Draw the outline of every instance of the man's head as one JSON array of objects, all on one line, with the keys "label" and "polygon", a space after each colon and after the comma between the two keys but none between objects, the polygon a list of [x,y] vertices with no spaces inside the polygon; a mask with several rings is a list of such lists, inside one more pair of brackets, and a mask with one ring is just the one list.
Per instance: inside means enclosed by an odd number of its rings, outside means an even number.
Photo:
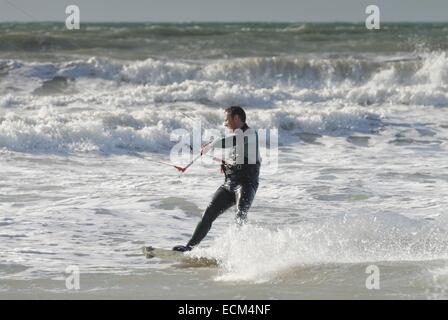
[{"label": "man's head", "polygon": [[224,111],[224,126],[233,131],[240,128],[244,125],[246,120],[246,116],[245,112],[241,107],[237,106],[233,106],[226,108]]}]

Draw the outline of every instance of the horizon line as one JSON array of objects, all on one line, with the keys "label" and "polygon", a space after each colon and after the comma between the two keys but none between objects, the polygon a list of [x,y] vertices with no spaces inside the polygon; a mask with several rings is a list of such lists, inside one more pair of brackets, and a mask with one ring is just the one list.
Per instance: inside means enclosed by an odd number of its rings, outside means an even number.
[{"label": "horizon line", "polygon": [[[176,24],[188,24],[192,23],[203,24],[212,24],[214,23],[219,24],[223,23],[236,24],[243,24],[241,23],[250,24],[264,23],[279,24],[304,24],[308,23],[321,24],[333,24],[337,23],[354,24],[362,24],[366,21],[345,21],[341,20],[327,21],[259,21],[253,20],[255,21],[236,21],[238,20],[233,21],[229,20],[217,21],[194,20],[188,21],[152,21],[148,20],[136,21],[115,21],[102,20],[98,21],[82,21],[81,24],[86,23],[92,24],[97,23],[102,23],[115,24],[124,23],[133,24],[131,23],[139,24],[143,23]],[[410,21],[408,20],[396,21],[386,20],[381,22],[382,25],[383,23],[390,24],[403,24],[420,23],[427,24],[448,23],[448,20],[433,21],[419,20]],[[7,23],[65,23],[65,20],[41,20],[31,21],[12,20],[8,21],[0,21],[0,24]]]}]

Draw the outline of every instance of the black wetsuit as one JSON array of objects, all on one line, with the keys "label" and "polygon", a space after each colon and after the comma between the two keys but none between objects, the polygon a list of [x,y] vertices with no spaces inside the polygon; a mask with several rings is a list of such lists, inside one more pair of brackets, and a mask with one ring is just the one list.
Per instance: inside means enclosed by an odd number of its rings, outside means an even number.
[{"label": "black wetsuit", "polygon": [[[238,206],[235,219],[238,224],[244,224],[247,220],[247,213],[250,208],[258,188],[259,180],[258,182],[260,167],[260,159],[258,147],[258,136],[256,132],[252,130],[256,149],[254,159],[250,159],[248,155],[248,139],[246,135],[244,138],[244,163],[239,162],[233,163],[230,161],[221,165],[225,175],[225,181],[217,190],[214,195],[212,200],[206,209],[187,246],[192,247],[200,243],[207,234],[216,218],[225,211],[234,205]],[[225,145],[226,138],[217,143],[222,144],[221,148],[230,147],[234,148],[233,154],[236,156],[238,143],[234,135],[233,141],[230,146]],[[245,135],[249,128],[246,124],[241,128]]]}]

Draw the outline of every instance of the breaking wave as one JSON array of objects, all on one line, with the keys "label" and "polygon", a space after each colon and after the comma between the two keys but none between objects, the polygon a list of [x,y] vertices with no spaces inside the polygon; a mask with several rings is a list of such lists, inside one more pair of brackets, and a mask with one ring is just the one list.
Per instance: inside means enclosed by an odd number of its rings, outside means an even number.
[{"label": "breaking wave", "polygon": [[[48,85],[48,81],[59,82],[87,79],[113,82],[119,89],[123,86],[145,87],[146,91],[154,95],[156,100],[167,102],[174,101],[195,101],[204,99],[219,103],[230,100],[246,104],[271,105],[279,101],[292,100],[311,103],[333,101],[363,105],[391,103],[420,105],[443,106],[448,105],[448,58],[446,52],[433,52],[412,57],[380,58],[358,57],[334,58],[282,57],[233,59],[203,63],[180,61],[169,61],[150,59],[125,63],[112,60],[95,58],[58,63],[28,63],[11,60],[0,60],[0,74],[3,74],[3,82],[20,91],[29,87],[31,92]],[[222,95],[233,95],[232,99],[221,99],[220,91],[228,91]]]}]

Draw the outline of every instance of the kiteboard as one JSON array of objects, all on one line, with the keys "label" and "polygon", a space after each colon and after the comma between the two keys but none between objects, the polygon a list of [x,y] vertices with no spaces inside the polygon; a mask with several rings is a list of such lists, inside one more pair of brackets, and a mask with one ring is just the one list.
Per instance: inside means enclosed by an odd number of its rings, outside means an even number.
[{"label": "kiteboard", "polygon": [[203,257],[192,255],[191,253],[187,253],[171,250],[169,249],[157,248],[150,246],[146,246],[142,248],[143,253],[147,259],[151,259],[156,258],[167,261],[177,262],[182,264],[194,266],[218,266],[218,260],[213,258]]}]

